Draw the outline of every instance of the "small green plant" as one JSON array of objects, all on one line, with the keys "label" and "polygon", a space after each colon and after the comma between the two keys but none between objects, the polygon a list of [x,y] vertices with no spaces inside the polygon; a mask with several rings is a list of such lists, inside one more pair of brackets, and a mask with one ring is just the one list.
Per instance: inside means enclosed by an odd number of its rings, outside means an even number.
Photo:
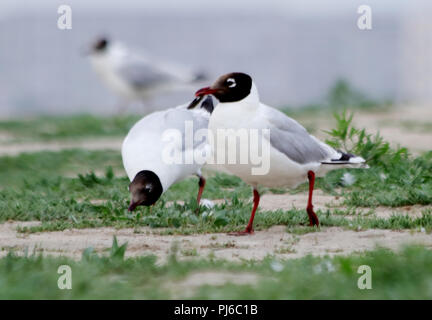
[{"label": "small green plant", "polygon": [[96,184],[101,184],[102,180],[96,176],[94,172],[90,172],[90,173],[84,175],[82,174],[78,174],[78,177],[81,183],[86,187],[91,187]]},{"label": "small green plant", "polygon": [[330,172],[325,179],[318,182],[319,186],[327,190],[342,187],[350,192],[344,192],[344,204],[356,207],[375,207],[380,205],[393,207],[417,204],[427,205],[432,203],[432,151],[423,154],[415,158],[409,154],[408,149],[400,147],[393,148],[378,133],[374,135],[367,133],[365,129],[357,129],[352,124],[353,115],[344,111],[341,115],[335,114],[336,122],[336,128],[327,132],[331,138],[325,142],[335,148],[362,156],[371,167],[367,170],[353,170],[349,173],[356,177],[354,186],[344,186],[341,182],[342,175],[349,169]]},{"label": "small green plant", "polygon": [[96,176],[96,175],[92,170],[90,173],[82,174],[78,174],[78,178],[79,180],[85,187],[90,188],[94,187],[96,185],[106,185],[111,183],[114,177],[113,169],[110,165],[106,170],[104,178],[100,178]]},{"label": "small green plant", "polygon": [[324,131],[332,137],[325,142],[334,148],[338,149],[361,156],[371,165],[375,165],[386,166],[401,160],[406,160],[409,155],[407,148],[400,147],[393,149],[387,141],[384,141],[383,137],[378,133],[374,135],[366,132],[366,129],[361,129],[355,128],[352,124],[354,114],[345,110],[340,114],[334,112],[334,117],[336,120],[336,128],[329,131]]},{"label": "small green plant", "polygon": [[123,260],[124,258],[127,247],[127,242],[119,246],[118,241],[116,236],[114,236],[112,246],[110,252],[110,256],[112,259],[119,260]]}]

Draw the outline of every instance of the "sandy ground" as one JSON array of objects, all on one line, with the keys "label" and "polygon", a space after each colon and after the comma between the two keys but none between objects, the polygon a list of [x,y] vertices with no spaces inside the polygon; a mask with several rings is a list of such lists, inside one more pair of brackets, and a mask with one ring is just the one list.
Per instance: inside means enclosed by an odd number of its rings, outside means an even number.
[{"label": "sandy ground", "polygon": [[373,131],[379,131],[387,141],[407,147],[413,152],[427,151],[432,150],[432,130],[426,131],[422,131],[414,126],[413,128],[409,128],[399,125],[404,121],[411,121],[414,123],[427,123],[432,124],[432,106],[425,105],[423,106],[406,106],[403,108],[397,108],[390,112],[373,114],[363,113],[356,114],[353,121],[360,128],[367,128]]},{"label": "sandy ground", "polygon": [[269,255],[273,255],[279,258],[298,258],[309,254],[321,256],[326,255],[345,254],[374,249],[377,245],[397,250],[401,245],[410,243],[421,244],[432,247],[432,237],[422,232],[381,230],[350,231],[335,227],[323,228],[318,232],[314,232],[302,235],[294,235],[286,232],[286,226],[275,226],[263,231],[258,231],[250,236],[235,237],[223,233],[191,235],[163,235],[155,233],[153,229],[143,228],[139,230],[106,228],[90,229],[75,229],[58,232],[46,232],[30,234],[17,234],[16,227],[33,225],[37,222],[9,222],[0,225],[0,237],[1,255],[5,255],[11,248],[18,253],[23,253],[26,249],[31,253],[37,251],[45,254],[64,255],[79,259],[84,249],[92,247],[98,252],[103,252],[111,248],[113,236],[116,235],[120,244],[128,242],[127,256],[136,256],[150,254],[156,255],[161,263],[176,249],[180,258],[186,259],[212,256],[228,260],[255,259],[260,260]]}]

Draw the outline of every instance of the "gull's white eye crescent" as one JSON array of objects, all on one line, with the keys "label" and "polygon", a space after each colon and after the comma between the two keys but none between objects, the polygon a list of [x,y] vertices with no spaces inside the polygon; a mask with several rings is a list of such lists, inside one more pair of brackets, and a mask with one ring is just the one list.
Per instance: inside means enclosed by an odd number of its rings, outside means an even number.
[{"label": "gull's white eye crescent", "polygon": [[228,78],[226,81],[228,85],[228,87],[232,88],[236,86],[236,83],[234,79],[232,78]]}]

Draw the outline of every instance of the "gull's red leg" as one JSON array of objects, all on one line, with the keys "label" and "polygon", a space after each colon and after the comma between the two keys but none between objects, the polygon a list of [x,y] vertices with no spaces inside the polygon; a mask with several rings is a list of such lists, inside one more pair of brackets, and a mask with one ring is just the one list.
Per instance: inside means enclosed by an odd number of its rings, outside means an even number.
[{"label": "gull's red leg", "polygon": [[247,226],[246,227],[245,232],[248,233],[253,233],[253,223],[255,214],[259,204],[260,198],[260,196],[257,190],[255,188],[253,191],[253,197],[254,195],[253,202],[253,206],[251,214],[250,219]]},{"label": "gull's red leg", "polygon": [[253,223],[255,214],[259,204],[260,198],[260,196],[257,190],[255,189],[253,189],[253,206],[249,222],[244,231],[229,233],[229,235],[233,235],[237,236],[244,235],[249,235],[253,233]]},{"label": "gull's red leg", "polygon": [[315,173],[312,171],[308,171],[309,189],[309,194],[307,207],[307,211],[310,223],[309,226],[315,226],[313,225],[319,226],[319,221],[317,216],[313,210],[312,199],[313,192],[315,179]]},{"label": "gull's red leg", "polygon": [[199,176],[199,189],[197,197],[197,202],[198,206],[199,206],[201,198],[206,182],[205,178],[204,178],[201,176]]}]

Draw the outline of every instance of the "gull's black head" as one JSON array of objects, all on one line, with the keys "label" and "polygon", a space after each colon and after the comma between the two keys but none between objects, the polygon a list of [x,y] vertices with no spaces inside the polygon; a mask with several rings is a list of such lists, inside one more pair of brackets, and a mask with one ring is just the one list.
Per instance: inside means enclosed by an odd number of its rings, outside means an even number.
[{"label": "gull's black head", "polygon": [[130,205],[128,210],[132,211],[138,206],[149,206],[154,204],[160,197],[163,191],[163,189],[159,178],[153,171],[143,170],[138,173],[128,187],[131,194],[131,200]]},{"label": "gull's black head", "polygon": [[104,52],[108,47],[109,43],[109,40],[105,37],[100,37],[102,38],[99,38],[94,42],[92,47],[92,51],[98,53]]},{"label": "gull's black head", "polygon": [[222,103],[227,102],[234,102],[239,101],[245,98],[250,94],[252,87],[252,78],[248,75],[244,73],[234,72],[219,77],[214,84],[209,87],[202,88],[195,93],[195,97],[200,97],[211,94],[216,98]]}]

